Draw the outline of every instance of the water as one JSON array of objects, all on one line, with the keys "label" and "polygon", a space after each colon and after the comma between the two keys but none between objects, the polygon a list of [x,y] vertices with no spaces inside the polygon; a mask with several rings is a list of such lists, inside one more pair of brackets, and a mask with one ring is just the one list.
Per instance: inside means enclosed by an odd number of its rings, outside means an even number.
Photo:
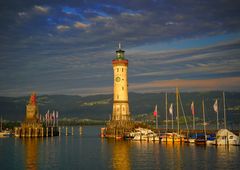
[{"label": "water", "polygon": [[0,138],[0,161],[1,169],[11,170],[18,169],[65,169],[88,169],[92,170],[97,169],[117,169],[121,170],[156,169],[239,169],[240,165],[240,147],[235,146],[229,147],[201,146],[197,146],[189,144],[162,144],[149,142],[125,141],[118,141],[102,139],[98,137],[100,131],[100,127],[83,127],[83,135],[81,136],[77,133],[79,128],[76,128],[74,136],[66,136],[43,138],[24,139],[14,138]]}]

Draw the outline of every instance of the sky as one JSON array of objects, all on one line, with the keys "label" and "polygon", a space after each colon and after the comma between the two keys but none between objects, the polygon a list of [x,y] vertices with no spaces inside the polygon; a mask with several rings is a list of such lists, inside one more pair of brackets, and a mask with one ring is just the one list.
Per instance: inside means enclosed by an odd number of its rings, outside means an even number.
[{"label": "sky", "polygon": [[32,0],[9,0],[0,2],[0,96],[18,96],[29,95],[34,91],[38,94],[43,95],[47,94],[86,95],[113,93],[113,78],[112,61],[115,57],[115,52],[118,48],[119,41],[125,53],[125,57],[129,60],[128,76],[130,92],[158,92],[173,91],[177,85],[183,91],[206,91],[213,90],[240,91],[240,13],[239,9],[240,1],[233,0],[136,0]]}]

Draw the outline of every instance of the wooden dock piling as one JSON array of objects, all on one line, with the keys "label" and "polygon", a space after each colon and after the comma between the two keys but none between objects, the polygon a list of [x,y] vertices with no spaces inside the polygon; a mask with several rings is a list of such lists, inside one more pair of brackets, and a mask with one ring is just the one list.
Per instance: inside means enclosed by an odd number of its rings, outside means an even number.
[{"label": "wooden dock piling", "polygon": [[68,127],[66,127],[65,130],[66,130],[66,134],[64,135],[68,136]]}]

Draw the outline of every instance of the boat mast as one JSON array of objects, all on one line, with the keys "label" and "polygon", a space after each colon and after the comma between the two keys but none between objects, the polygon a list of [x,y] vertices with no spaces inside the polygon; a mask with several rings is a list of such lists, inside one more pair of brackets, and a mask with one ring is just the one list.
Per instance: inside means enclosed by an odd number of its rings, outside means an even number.
[{"label": "boat mast", "polygon": [[223,92],[223,98],[224,112],[224,128],[226,129],[227,128],[226,119],[226,112],[225,99],[225,92]]},{"label": "boat mast", "polygon": [[[219,116],[218,105],[217,103],[217,130],[219,130]],[[217,102],[218,103],[218,100],[216,100]]]},{"label": "boat mast", "polygon": [[179,128],[180,130],[179,125],[179,110],[178,106],[179,108],[178,103],[179,94],[179,90],[176,86],[176,103],[177,117],[177,127],[178,125],[177,130],[178,135],[179,133]]},{"label": "boat mast", "polygon": [[167,91],[165,96],[166,102],[165,100],[166,108],[166,131],[167,133],[168,125],[168,117],[167,116],[168,112],[168,108],[167,99],[168,101]]},{"label": "boat mast", "polygon": [[202,105],[203,117],[203,121],[204,129],[205,141],[206,139],[206,129],[205,116],[205,111],[204,102],[204,98],[202,101]]},{"label": "boat mast", "polygon": [[[173,115],[174,113],[173,110],[171,116],[172,114],[172,131],[173,133],[174,126],[173,121],[174,123],[173,119]],[[172,107],[172,104],[171,105]]]},{"label": "boat mast", "polygon": [[194,102],[192,102],[191,106],[193,119],[193,130],[195,130],[195,111],[194,108],[195,110],[194,106]]},{"label": "boat mast", "polygon": [[2,115],[1,118],[1,127],[0,131],[2,131]]},{"label": "boat mast", "polygon": [[188,133],[189,131],[189,130],[188,126],[187,121],[184,110],[182,103],[181,96],[179,92],[179,99],[182,111],[185,123],[187,130]]}]

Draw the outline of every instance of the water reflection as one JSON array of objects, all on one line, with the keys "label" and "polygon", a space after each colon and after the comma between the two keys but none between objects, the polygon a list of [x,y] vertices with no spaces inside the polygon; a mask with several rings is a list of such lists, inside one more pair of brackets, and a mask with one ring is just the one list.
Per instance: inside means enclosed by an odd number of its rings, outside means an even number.
[{"label": "water reflection", "polygon": [[36,138],[30,138],[28,139],[22,139],[23,141],[24,146],[25,144],[25,165],[26,169],[31,170],[37,170],[38,158],[38,144],[39,140]]},{"label": "water reflection", "polygon": [[112,166],[114,170],[131,170],[130,155],[129,156],[130,143],[125,141],[108,141],[113,143],[112,158]]},{"label": "water reflection", "polygon": [[168,161],[167,163],[167,167],[171,167],[173,169],[180,169],[184,168],[182,166],[183,162],[182,164],[183,158],[182,160],[183,156],[182,154],[183,149],[181,148],[185,145],[180,144],[182,143],[177,142],[175,143],[168,143],[164,144],[164,142],[162,146],[165,145],[167,154],[166,153],[166,158],[164,159]]},{"label": "water reflection", "polygon": [[237,169],[240,167],[236,166],[236,165],[234,161],[232,160],[236,160],[239,159],[239,147],[235,146],[219,146],[217,147],[216,156],[216,166],[219,168],[229,169],[229,167],[233,168],[237,168]]}]

